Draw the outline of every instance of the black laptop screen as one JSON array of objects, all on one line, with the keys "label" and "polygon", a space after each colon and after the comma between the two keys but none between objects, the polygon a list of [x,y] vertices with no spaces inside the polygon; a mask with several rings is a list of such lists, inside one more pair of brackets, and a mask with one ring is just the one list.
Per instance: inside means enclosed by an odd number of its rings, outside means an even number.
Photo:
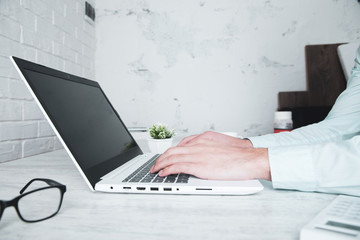
[{"label": "black laptop screen", "polygon": [[[93,187],[100,177],[119,166],[123,164],[133,157],[141,153],[140,149],[129,133],[103,92],[97,83],[70,75],[65,75],[61,78],[61,72],[56,71],[55,75],[36,71],[32,69],[26,68],[22,70],[26,79],[49,117],[74,157],[87,177]],[[46,72],[53,70],[46,68]]]}]

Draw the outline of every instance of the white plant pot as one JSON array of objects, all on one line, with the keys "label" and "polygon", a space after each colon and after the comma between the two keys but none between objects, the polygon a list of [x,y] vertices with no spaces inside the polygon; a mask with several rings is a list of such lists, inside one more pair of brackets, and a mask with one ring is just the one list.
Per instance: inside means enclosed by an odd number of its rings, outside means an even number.
[{"label": "white plant pot", "polygon": [[152,153],[156,153],[160,154],[164,152],[169,148],[172,146],[172,142],[173,140],[172,138],[162,139],[155,139],[151,138],[149,139],[148,140],[148,144],[149,148]]}]

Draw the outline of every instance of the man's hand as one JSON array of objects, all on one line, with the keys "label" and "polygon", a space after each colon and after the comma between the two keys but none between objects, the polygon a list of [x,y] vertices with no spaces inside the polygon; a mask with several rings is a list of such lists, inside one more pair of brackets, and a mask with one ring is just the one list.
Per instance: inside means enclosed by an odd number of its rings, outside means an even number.
[{"label": "man's hand", "polygon": [[270,171],[268,159],[267,149],[261,148],[252,148],[251,142],[247,140],[243,140],[212,132],[208,132],[204,134],[188,137],[181,141],[178,146],[167,150],[156,162],[151,169],[152,174],[159,171],[159,176],[166,176],[171,174],[182,173],[190,174],[203,179],[224,180],[243,180],[256,179],[260,178],[270,180]]},{"label": "man's hand", "polygon": [[251,141],[246,139],[246,140],[241,139],[214,132],[208,131],[204,133],[203,134],[190,136],[184,138],[178,145],[179,147],[182,146],[189,146],[197,144],[199,144],[205,141],[207,142],[211,141],[215,144],[230,146],[236,147],[247,148],[253,147]]}]

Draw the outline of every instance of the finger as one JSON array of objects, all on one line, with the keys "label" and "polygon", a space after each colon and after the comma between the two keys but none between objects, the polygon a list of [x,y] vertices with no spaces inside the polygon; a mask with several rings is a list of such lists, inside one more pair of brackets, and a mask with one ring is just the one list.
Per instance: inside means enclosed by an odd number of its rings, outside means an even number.
[{"label": "finger", "polygon": [[188,137],[180,142],[177,146],[179,147],[192,146],[197,143],[202,139],[200,136],[201,135],[196,135]]},{"label": "finger", "polygon": [[160,162],[171,156],[176,155],[187,155],[192,154],[199,153],[204,151],[206,146],[187,146],[185,147],[172,147],[165,151],[156,161],[156,162]]},{"label": "finger", "polygon": [[173,164],[181,162],[187,162],[191,161],[189,157],[188,156],[190,155],[178,154],[176,155],[171,155],[162,159],[158,160],[151,169],[150,171],[153,173],[159,172],[161,170]]},{"label": "finger", "polygon": [[206,153],[206,149],[202,146],[196,146],[192,147],[174,147],[170,148],[166,151],[156,160],[155,164],[151,167],[150,172],[153,173],[157,172],[167,165],[173,164],[176,162],[184,161],[188,162],[191,161],[195,161],[193,157],[189,157],[203,152],[205,151]]},{"label": "finger", "polygon": [[164,177],[173,174],[177,174],[181,173],[188,174],[198,177],[201,177],[201,172],[200,165],[195,163],[179,163],[168,166],[159,172],[159,176]]},{"label": "finger", "polygon": [[199,135],[195,135],[188,137],[190,138],[185,141],[181,143],[181,145],[179,143],[179,146],[185,146],[191,145],[192,146],[196,144],[202,143],[217,142],[214,140],[218,138],[223,134],[216,133],[211,131],[207,131]]},{"label": "finger", "polygon": [[212,140],[201,138],[198,138],[194,139],[186,144],[185,147],[205,147],[218,146],[220,143],[212,141]]},{"label": "finger", "polygon": [[159,158],[155,163],[153,167],[149,170],[153,173],[157,172],[167,167],[176,163],[185,163],[192,162],[194,161],[193,154],[191,153],[183,154],[179,153],[181,154],[173,154]]},{"label": "finger", "polygon": [[191,136],[185,137],[185,138],[181,140],[179,144],[176,146],[183,146],[193,139],[194,138],[198,136],[199,135],[193,135]]}]

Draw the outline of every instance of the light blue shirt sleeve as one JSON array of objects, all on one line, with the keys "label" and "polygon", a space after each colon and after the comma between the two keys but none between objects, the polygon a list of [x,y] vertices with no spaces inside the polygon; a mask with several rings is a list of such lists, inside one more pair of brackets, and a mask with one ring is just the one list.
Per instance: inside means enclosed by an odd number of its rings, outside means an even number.
[{"label": "light blue shirt sleeve", "polygon": [[294,189],[304,191],[314,191],[330,193],[346,194],[360,196],[360,136],[356,136],[348,140],[311,145],[304,145],[281,147],[270,147],[268,151],[273,187],[281,189]]},{"label": "light blue shirt sleeve", "polygon": [[295,189],[305,191],[318,191],[322,192],[348,194],[360,196],[360,49],[359,47],[354,67],[346,89],[338,98],[328,116],[321,122],[297,129],[291,132],[265,135],[263,136],[249,138],[254,147],[264,147],[268,148],[271,173],[274,188]]}]

